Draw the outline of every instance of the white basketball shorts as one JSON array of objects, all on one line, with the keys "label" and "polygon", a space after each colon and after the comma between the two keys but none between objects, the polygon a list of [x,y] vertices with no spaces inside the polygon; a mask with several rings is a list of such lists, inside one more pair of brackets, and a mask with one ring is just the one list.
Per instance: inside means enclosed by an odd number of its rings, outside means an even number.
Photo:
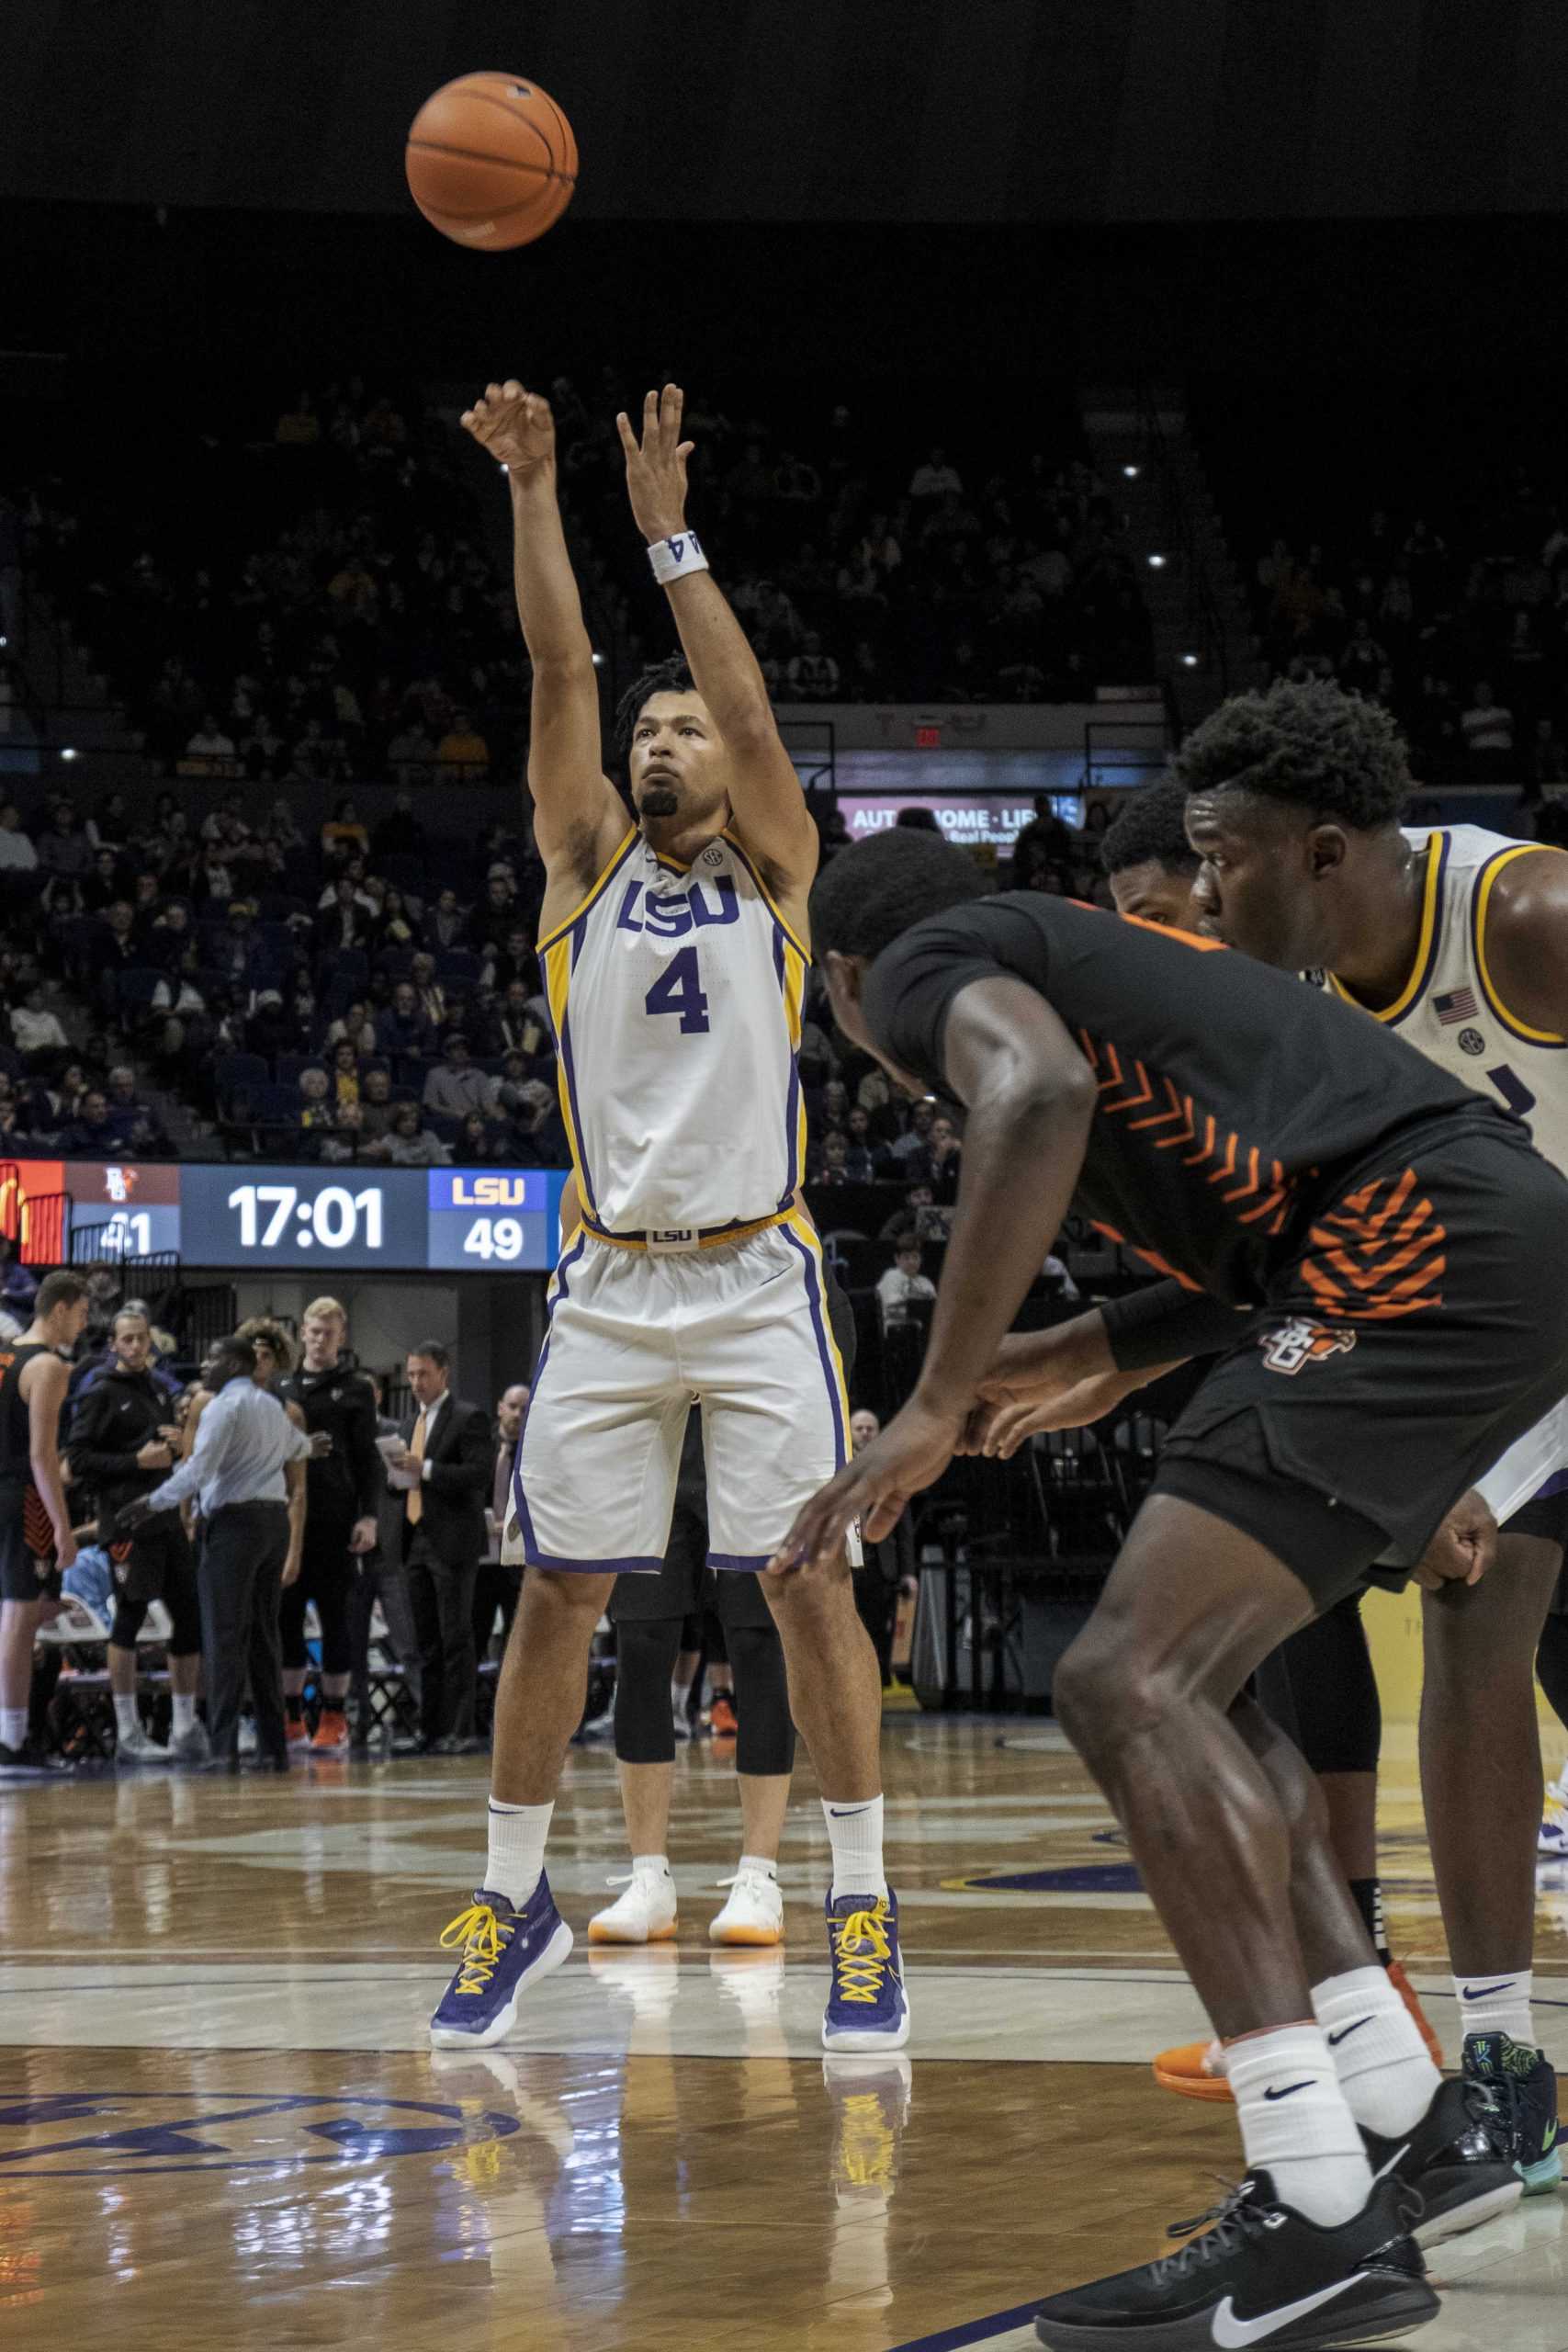
[{"label": "white basketball shorts", "polygon": [[626,1248],[578,1231],[563,1253],[550,1288],[547,1333],[520,1442],[502,1558],[549,1569],[598,1573],[658,1572],[668,1544],[681,1450],[693,1399],[700,1401],[707,1481],[709,1565],[719,1570],[760,1570],[786,1534],[799,1508],[847,1461],[849,1410],[843,1374],[829,1317],[820,1243],[807,1218],[796,1215],[743,1240],[670,1253]]}]

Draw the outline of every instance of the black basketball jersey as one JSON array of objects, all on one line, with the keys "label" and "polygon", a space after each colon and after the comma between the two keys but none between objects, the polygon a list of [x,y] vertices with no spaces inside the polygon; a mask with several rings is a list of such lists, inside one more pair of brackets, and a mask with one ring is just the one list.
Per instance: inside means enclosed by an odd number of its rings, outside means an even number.
[{"label": "black basketball jersey", "polygon": [[[1393,1185],[1367,1194],[1357,1182],[1393,1165],[1418,1128],[1446,1120],[1486,1126],[1529,1149],[1525,1128],[1351,1007],[1213,943],[1034,892],[1011,892],[964,904],[912,928],[878,956],[866,980],[863,1007],[877,1044],[899,1068],[950,1096],[942,1059],[946,1014],[955,996],[974,980],[1001,976],[1023,980],[1048,1002],[1079,1044],[1100,1090],[1074,1207],[1188,1284],[1236,1306],[1262,1304],[1272,1273],[1299,1258],[1308,1240],[1338,1259],[1349,1313],[1400,1312],[1398,1285],[1415,1265],[1440,1263],[1440,1236],[1415,1230],[1421,1203]],[[1338,1207],[1344,1229],[1316,1224]]]},{"label": "black basketball jersey", "polygon": [[0,1482],[26,1482],[29,1475],[30,1440],[28,1406],[21,1392],[21,1380],[27,1365],[37,1358],[55,1352],[43,1345],[0,1347]]}]

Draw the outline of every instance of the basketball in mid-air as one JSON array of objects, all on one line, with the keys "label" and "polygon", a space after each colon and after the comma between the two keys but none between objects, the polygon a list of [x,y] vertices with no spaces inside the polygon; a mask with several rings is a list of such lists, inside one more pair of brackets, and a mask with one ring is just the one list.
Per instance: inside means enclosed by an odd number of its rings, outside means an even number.
[{"label": "basketball in mid-air", "polygon": [[428,220],[454,242],[479,250],[500,251],[534,242],[554,224],[572,198],[578,172],[578,152],[572,130],[559,106],[536,84],[510,74],[481,72],[466,74],[437,90],[423,105],[410,128],[405,154],[406,176],[416,205]]}]

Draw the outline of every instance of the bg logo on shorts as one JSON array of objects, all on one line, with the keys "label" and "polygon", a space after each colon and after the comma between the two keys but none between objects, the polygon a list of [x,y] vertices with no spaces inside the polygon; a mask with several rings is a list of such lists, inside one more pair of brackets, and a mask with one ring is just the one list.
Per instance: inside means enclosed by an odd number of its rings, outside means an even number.
[{"label": "bg logo on shorts", "polygon": [[1261,1334],[1258,1343],[1264,1350],[1264,1368],[1293,1377],[1304,1367],[1340,1352],[1349,1352],[1357,1343],[1354,1331],[1336,1329],[1310,1318],[1295,1317],[1273,1332]]}]

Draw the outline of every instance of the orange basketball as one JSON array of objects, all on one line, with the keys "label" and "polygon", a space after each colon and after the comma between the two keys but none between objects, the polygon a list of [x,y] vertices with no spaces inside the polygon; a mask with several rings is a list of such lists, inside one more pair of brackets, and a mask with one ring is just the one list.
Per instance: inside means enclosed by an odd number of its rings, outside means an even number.
[{"label": "orange basketball", "polygon": [[441,87],[422,106],[411,127],[405,153],[406,175],[414,201],[426,219],[452,241],[478,249],[497,251],[519,246],[540,237],[564,211],[575,190],[579,157],[573,132],[559,107],[536,85],[512,74],[484,72],[467,74]]}]

